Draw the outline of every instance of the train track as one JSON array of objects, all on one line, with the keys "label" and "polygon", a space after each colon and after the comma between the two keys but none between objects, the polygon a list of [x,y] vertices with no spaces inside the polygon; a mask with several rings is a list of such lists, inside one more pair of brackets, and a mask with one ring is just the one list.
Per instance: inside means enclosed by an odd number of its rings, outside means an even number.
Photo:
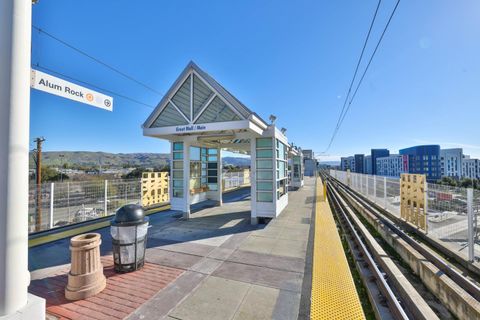
[{"label": "train track", "polygon": [[[357,263],[357,269],[366,266],[370,274],[369,279],[363,281],[369,293],[369,299],[376,313],[378,318],[411,319],[433,319],[438,317],[429,305],[406,278],[372,235],[366,225],[375,228],[385,241],[398,252],[400,257],[404,260],[421,280],[423,284],[452,314],[461,319],[480,319],[480,289],[478,285],[467,277],[426,245],[412,238],[373,205],[350,189],[326,174],[322,174],[322,179],[327,182],[328,197],[333,210],[336,214],[340,225],[347,236],[350,249],[356,260],[360,259],[361,263]],[[382,297],[379,303],[375,296],[374,291],[380,292]],[[372,278],[376,288],[371,289]]]}]

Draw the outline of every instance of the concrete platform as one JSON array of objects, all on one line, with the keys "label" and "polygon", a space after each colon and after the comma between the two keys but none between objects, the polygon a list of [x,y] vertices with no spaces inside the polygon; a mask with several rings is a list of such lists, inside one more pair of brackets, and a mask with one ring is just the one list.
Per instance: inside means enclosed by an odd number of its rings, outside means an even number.
[{"label": "concrete platform", "polygon": [[[303,284],[314,196],[314,179],[307,178],[305,188],[289,193],[289,205],[279,217],[266,225],[250,226],[250,219],[248,191],[237,191],[225,197],[223,207],[198,208],[189,221],[183,220],[177,212],[164,212],[156,216],[151,216],[152,226],[149,231],[148,245],[146,260],[150,264],[182,270],[181,275],[159,291],[131,313],[126,319],[291,319],[298,319],[303,291],[307,294],[306,300],[310,299],[310,292],[303,289]],[[42,252],[54,248],[59,250],[55,254],[68,254],[68,241],[61,242],[35,248],[35,252],[31,252],[31,265],[36,266],[38,270],[32,273],[32,278],[40,277],[46,279],[60,269],[63,261],[51,252],[45,254],[57,261],[48,263],[41,260]],[[103,235],[102,254],[109,255],[108,228],[99,231]]]}]

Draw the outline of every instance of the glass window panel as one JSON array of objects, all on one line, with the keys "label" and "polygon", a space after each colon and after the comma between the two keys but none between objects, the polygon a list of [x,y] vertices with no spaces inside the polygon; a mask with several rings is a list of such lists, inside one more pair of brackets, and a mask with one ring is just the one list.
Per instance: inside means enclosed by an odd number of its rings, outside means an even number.
[{"label": "glass window panel", "polygon": [[257,138],[257,148],[265,148],[272,147],[272,138]]},{"label": "glass window panel", "polygon": [[273,172],[271,171],[257,171],[257,180],[273,180]]},{"label": "glass window panel", "polygon": [[209,169],[208,172],[208,176],[215,176],[215,178],[218,174],[218,170]]},{"label": "glass window panel", "polygon": [[218,150],[213,148],[209,148],[208,151],[208,155],[217,155]]},{"label": "glass window panel", "polygon": [[188,124],[188,122],[175,108],[172,103],[168,103],[168,104],[154,122],[151,127],[153,128],[158,127],[162,127],[173,126],[184,125]]},{"label": "glass window panel", "polygon": [[208,177],[208,183],[217,183],[218,181],[217,177]]},{"label": "glass window panel", "polygon": [[273,186],[272,182],[257,182],[257,190],[271,191],[273,190]]},{"label": "glass window panel", "polygon": [[200,161],[200,148],[198,147],[192,147],[194,146],[190,147],[190,160],[195,161]]},{"label": "glass window panel", "polygon": [[208,156],[208,161],[211,162],[216,162],[218,160],[217,156]]},{"label": "glass window panel", "polygon": [[208,168],[211,169],[217,169],[217,162],[213,162],[215,163],[208,163]]},{"label": "glass window panel", "polygon": [[173,169],[183,169],[183,161],[173,161]]},{"label": "glass window panel", "polygon": [[273,165],[272,160],[257,160],[257,168],[260,169],[272,169]]},{"label": "glass window panel", "polygon": [[206,155],[207,153],[207,148],[201,148],[201,153],[202,155]]},{"label": "glass window panel", "polygon": [[183,198],[183,190],[179,189],[174,189],[173,192],[173,197],[179,198]]},{"label": "glass window panel", "polygon": [[183,142],[174,142],[173,145],[173,150],[176,151],[183,151]]},{"label": "glass window panel", "polygon": [[173,159],[178,160],[184,159],[183,158],[183,152],[174,152],[173,155]]},{"label": "glass window panel", "polygon": [[216,191],[218,190],[218,186],[217,183],[209,183],[208,186],[209,190],[212,191]]},{"label": "glass window panel", "polygon": [[272,150],[267,149],[265,150],[257,150],[256,154],[257,158],[272,158],[273,156],[273,154]]},{"label": "glass window panel", "polygon": [[197,123],[202,123],[223,122],[228,121],[241,120],[241,118],[228,106],[217,96],[212,101],[208,106],[202,113],[196,122]]},{"label": "glass window panel", "polygon": [[183,171],[173,171],[173,179],[183,179]]},{"label": "glass window panel", "polygon": [[202,169],[206,169],[207,167],[207,163],[202,163],[202,166],[201,164]]},{"label": "glass window panel", "polygon": [[201,171],[201,175],[203,176],[207,176],[207,170],[203,169]]},{"label": "glass window panel", "polygon": [[262,202],[271,202],[273,201],[273,197],[272,192],[257,192],[257,201]]},{"label": "glass window panel", "polygon": [[183,180],[173,180],[173,186],[175,189],[178,188],[183,188]]}]

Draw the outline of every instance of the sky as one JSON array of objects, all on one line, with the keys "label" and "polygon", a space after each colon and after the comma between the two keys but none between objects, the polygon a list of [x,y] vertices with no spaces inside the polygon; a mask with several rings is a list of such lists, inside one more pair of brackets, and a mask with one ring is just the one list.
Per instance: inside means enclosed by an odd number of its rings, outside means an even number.
[{"label": "sky", "polygon": [[[319,154],[326,150],[335,126],[376,6],[377,0],[356,1],[352,0],[321,1],[315,0],[176,1],[72,0],[40,0],[33,8],[33,24],[163,93],[167,91],[190,60],[194,61],[251,109],[268,121],[269,114],[276,114],[278,126],[287,128],[288,141]],[[463,147],[466,154],[480,159],[480,89],[480,0],[436,0],[408,1],[402,0],[340,130],[330,149],[319,160],[338,160],[340,156],[369,152],[370,148],[388,148],[395,153],[401,148],[421,144],[440,144],[442,148]],[[30,132],[33,149],[33,138],[45,136],[44,151],[72,150],[116,152],[169,152],[168,142],[143,136],[141,126],[153,109],[114,95],[114,112],[109,112],[32,89]],[[118,93],[155,107],[162,96],[126,79],[37,31],[32,30],[32,67],[37,65]],[[361,67],[362,72],[377,42],[396,1],[383,0]]]}]

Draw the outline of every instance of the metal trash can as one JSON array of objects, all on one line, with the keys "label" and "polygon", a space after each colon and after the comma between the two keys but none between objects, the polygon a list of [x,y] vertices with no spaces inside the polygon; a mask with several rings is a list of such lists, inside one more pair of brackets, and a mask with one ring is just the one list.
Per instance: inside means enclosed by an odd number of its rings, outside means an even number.
[{"label": "metal trash can", "polygon": [[144,266],[145,252],[147,240],[147,235],[149,220],[141,206],[134,204],[130,204],[124,206],[117,210],[115,216],[111,222],[111,230],[114,265],[115,271],[122,273],[134,271]]}]

